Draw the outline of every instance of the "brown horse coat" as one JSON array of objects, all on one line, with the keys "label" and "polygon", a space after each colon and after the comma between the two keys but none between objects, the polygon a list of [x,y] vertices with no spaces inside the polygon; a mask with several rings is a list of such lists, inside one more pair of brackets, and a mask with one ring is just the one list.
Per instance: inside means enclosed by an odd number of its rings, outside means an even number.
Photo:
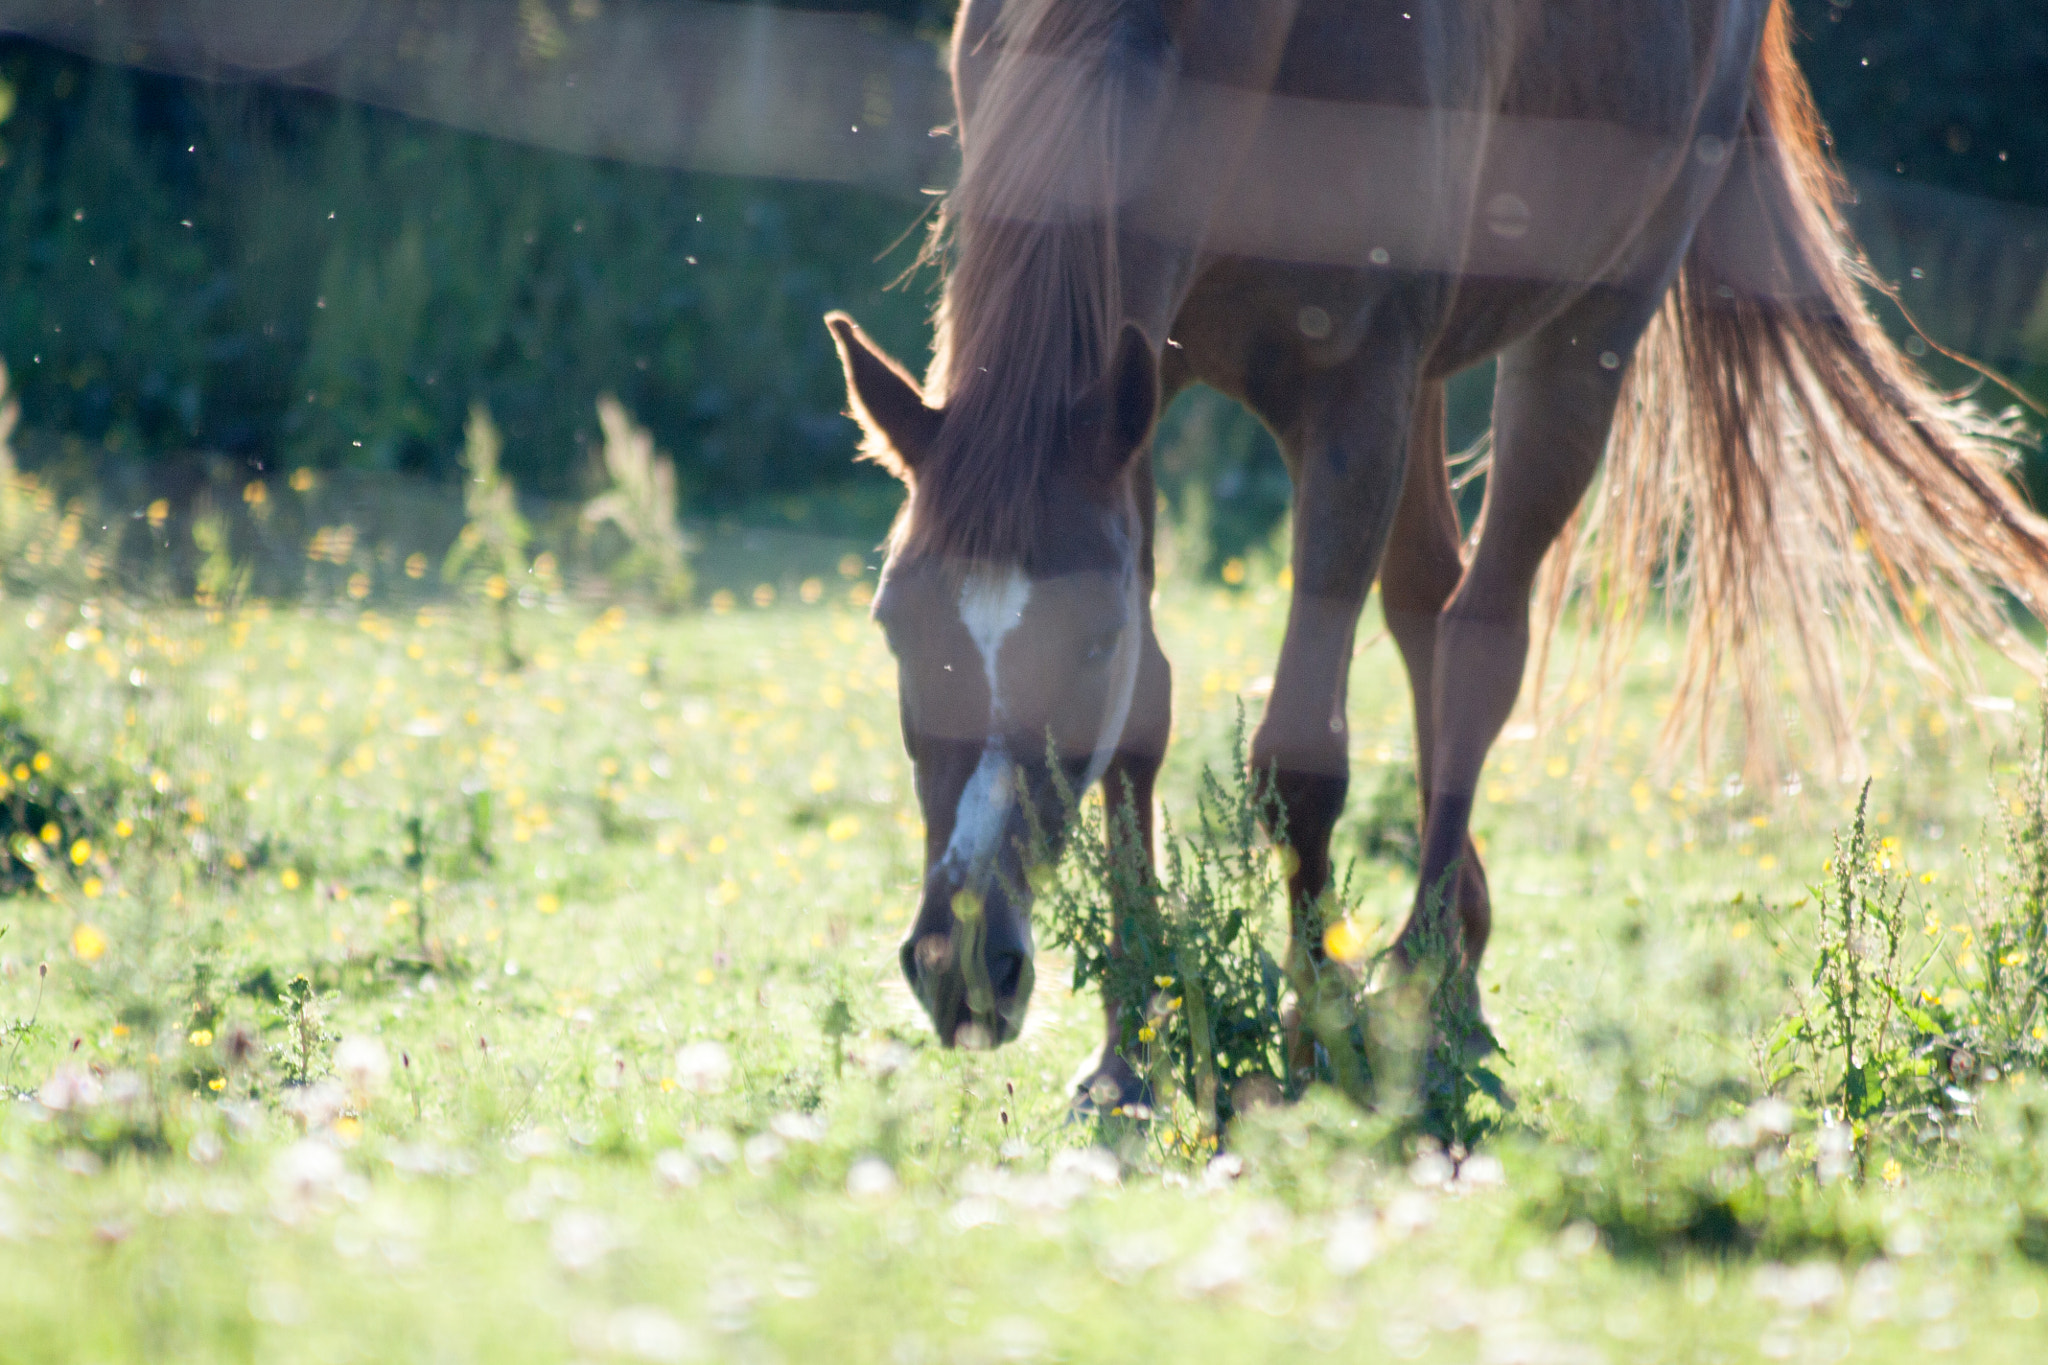
[{"label": "brown horse coat", "polygon": [[[1412,916],[1403,951],[1446,931],[1475,971],[1490,928],[1489,896],[1467,833],[1480,769],[1522,686],[1539,574],[1554,544],[1551,600],[1594,580],[1607,618],[1633,624],[1658,593],[1692,607],[1681,697],[1701,716],[1729,676],[1753,716],[1772,710],[1767,624],[1786,625],[1825,734],[1847,740],[1838,626],[1922,648],[2007,632],[1996,589],[2039,600],[2048,536],[2004,478],[1996,428],[1933,391],[1869,317],[1863,268],[1833,210],[1837,189],[1777,0],[968,0],[953,46],[964,165],[934,249],[948,270],[933,364],[921,388],[834,317],[867,447],[910,487],[876,607],[902,666],[903,720],[929,828],[926,894],[904,948],[904,966],[946,1040],[1011,1034],[1029,991],[1028,880],[1017,834],[1061,766],[1146,810],[1169,730],[1169,673],[1149,622],[1152,490],[1143,442],[1161,402],[1197,380],[1243,401],[1276,433],[1294,483],[1293,601],[1253,761],[1274,772],[1299,860],[1290,885],[1300,952],[1319,953],[1318,910],[1348,779],[1345,699],[1357,617],[1375,580],[1413,687],[1425,829],[1417,912],[1445,903],[1455,917]],[[1488,356],[1499,360],[1483,531],[1463,548],[1445,474],[1443,381]],[[1129,1085],[1114,1018],[1094,1079]],[[1581,508],[1606,456],[1601,496]]]}]

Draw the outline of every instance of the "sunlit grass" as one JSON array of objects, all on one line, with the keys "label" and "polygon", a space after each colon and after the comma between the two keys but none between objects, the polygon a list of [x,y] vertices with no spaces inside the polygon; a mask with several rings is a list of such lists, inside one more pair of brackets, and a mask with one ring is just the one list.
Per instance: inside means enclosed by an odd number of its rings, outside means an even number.
[{"label": "sunlit grass", "polygon": [[[1796,916],[1857,790],[1810,775],[1775,792],[1654,760],[1670,646],[1647,639],[1609,717],[1560,706],[1511,727],[1488,770],[1478,822],[1499,919],[1484,982],[1520,1124],[1467,1179],[1347,1140],[1354,1117],[1329,1096],[1252,1122],[1213,1169],[1138,1131],[1067,1123],[1065,1078],[1094,1041],[1100,1015],[1046,962],[1025,1037],[994,1055],[941,1052],[896,974],[894,947],[914,898],[921,833],[897,732],[894,674],[857,582],[810,580],[794,593],[729,594],[698,616],[522,606],[510,668],[494,607],[135,609],[116,600],[0,600],[0,689],[43,753],[93,793],[76,828],[34,832],[33,873],[0,915],[0,1359],[981,1359],[1298,1356],[1303,1348],[1445,1360],[1796,1358],[2034,1358],[2048,1280],[2015,1250],[2012,1207],[2042,1175],[1966,1143],[1886,1153],[1883,1178],[1848,1199],[1889,1255],[1787,1270],[1759,1258],[1616,1261],[1587,1227],[1545,1221],[1559,1156],[1614,1130],[1619,1074],[1665,1098],[1721,1076],[1761,1093],[1753,1054],[1801,970]],[[1938,908],[1997,806],[1989,779],[2035,705],[2032,686],[1995,668],[1976,707],[1879,688],[1870,705],[1871,819]],[[1176,671],[1177,738],[1164,799],[1187,810],[1200,764],[1225,761],[1239,707],[1262,707],[1284,617],[1279,585],[1254,573],[1240,589],[1169,586],[1158,616]],[[1337,852],[1357,856],[1367,795],[1414,758],[1406,686],[1390,643],[1367,639],[1353,668],[1353,808]],[[1390,930],[1413,892],[1408,868],[1364,860],[1354,869],[1354,933]]]}]

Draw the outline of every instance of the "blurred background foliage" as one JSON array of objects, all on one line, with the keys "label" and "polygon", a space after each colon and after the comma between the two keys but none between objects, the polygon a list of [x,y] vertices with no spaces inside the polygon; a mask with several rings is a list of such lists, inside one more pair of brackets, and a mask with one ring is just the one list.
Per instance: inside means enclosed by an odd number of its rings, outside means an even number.
[{"label": "blurred background foliage", "polygon": [[[632,166],[499,141],[292,89],[157,76],[9,38],[0,42],[0,340],[24,414],[15,444],[24,465],[108,500],[192,502],[202,487],[309,468],[346,478],[398,473],[456,490],[466,414],[483,401],[503,433],[503,468],[527,497],[571,501],[605,486],[596,396],[611,392],[674,460],[685,515],[872,538],[887,524],[897,492],[883,474],[855,466],[836,363],[818,316],[843,306],[915,369],[926,358],[930,275],[899,283],[931,199]],[[1931,333],[2048,391],[2048,17],[2039,0],[1795,0],[1808,72],[1864,198],[1858,224]],[[1206,570],[1265,542],[1284,513],[1288,483],[1263,429],[1215,395],[1195,394],[1169,412],[1159,443],[1162,484]],[[938,43],[949,26],[953,0],[814,0],[807,8],[862,12]],[[1488,385],[1483,373],[1460,384],[1452,412],[1455,443],[1483,429]]]}]

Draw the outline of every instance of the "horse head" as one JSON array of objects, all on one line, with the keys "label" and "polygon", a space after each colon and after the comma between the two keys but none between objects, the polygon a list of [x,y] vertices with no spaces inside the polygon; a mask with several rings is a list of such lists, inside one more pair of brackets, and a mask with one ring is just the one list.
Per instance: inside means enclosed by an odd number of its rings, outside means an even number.
[{"label": "horse head", "polygon": [[[827,319],[844,364],[854,414],[867,433],[869,454],[897,474],[909,492],[872,609],[897,663],[901,729],[926,827],[925,869],[919,906],[900,952],[903,971],[945,1045],[994,1045],[1017,1036],[1033,986],[1032,857],[1057,857],[1070,802],[1102,776],[1122,736],[1134,694],[1144,634],[1143,519],[1127,473],[1159,405],[1156,360],[1140,329],[1125,328],[1107,368],[1053,424],[1051,449],[1036,451],[1029,518],[1016,520],[1018,508],[947,505],[937,462],[1011,460],[1019,453],[978,444],[978,432],[946,429],[959,412],[928,406],[920,389],[842,314]],[[1029,535],[991,555],[958,550],[988,542],[933,522],[966,514],[1029,526]]]}]

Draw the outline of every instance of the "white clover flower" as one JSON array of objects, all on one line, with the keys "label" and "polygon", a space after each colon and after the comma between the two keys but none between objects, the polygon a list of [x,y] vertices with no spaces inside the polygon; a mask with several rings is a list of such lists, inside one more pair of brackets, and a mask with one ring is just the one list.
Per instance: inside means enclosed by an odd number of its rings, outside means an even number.
[{"label": "white clover flower", "polygon": [[664,1187],[670,1189],[681,1189],[694,1186],[700,1182],[702,1175],[701,1167],[690,1155],[680,1150],[671,1148],[661,1151],[654,1160],[654,1173]]},{"label": "white clover flower", "polygon": [[549,1247],[555,1261],[570,1273],[581,1273],[594,1269],[618,1247],[618,1239],[609,1221],[601,1214],[585,1209],[570,1209],[556,1218],[550,1230]]},{"label": "white clover flower", "polygon": [[44,1108],[54,1113],[90,1110],[98,1105],[102,1095],[101,1083],[89,1071],[63,1065],[55,1071],[39,1090],[37,1099]]},{"label": "white clover flower", "polygon": [[846,1184],[848,1194],[856,1199],[867,1200],[878,1200],[894,1194],[900,1185],[890,1164],[878,1157],[868,1155],[855,1162],[848,1172]]},{"label": "white clover flower", "polygon": [[724,1089],[730,1078],[733,1066],[730,1056],[724,1045],[715,1041],[704,1040],[687,1044],[678,1049],[674,1061],[677,1084],[683,1088],[698,1093],[716,1093]]},{"label": "white clover flower", "polygon": [[687,1327],[661,1308],[642,1305],[623,1308],[612,1314],[606,1327],[606,1344],[615,1354],[655,1365],[677,1365],[702,1354],[702,1345]]},{"label": "white clover flower", "polygon": [[354,1096],[373,1097],[381,1091],[390,1076],[390,1061],[384,1045],[374,1037],[353,1035],[343,1039],[336,1048],[334,1055],[335,1068]]},{"label": "white clover flower", "polygon": [[349,1095],[333,1080],[323,1080],[313,1085],[294,1089],[282,1105],[286,1113],[300,1122],[306,1131],[313,1132],[328,1127],[348,1109]]}]

